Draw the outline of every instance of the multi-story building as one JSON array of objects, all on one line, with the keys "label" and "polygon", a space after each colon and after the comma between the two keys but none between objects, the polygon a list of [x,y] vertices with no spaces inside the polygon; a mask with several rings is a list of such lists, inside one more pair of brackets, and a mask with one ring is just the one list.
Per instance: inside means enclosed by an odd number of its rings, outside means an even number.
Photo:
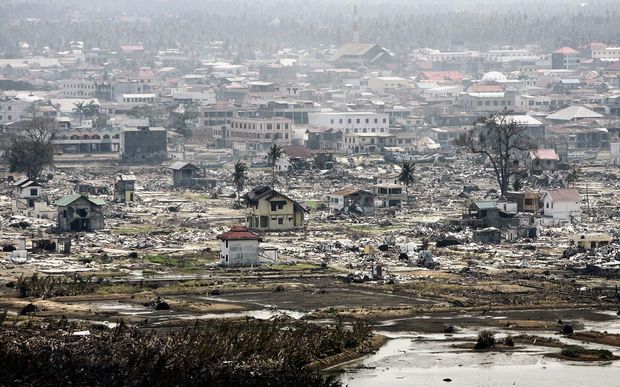
[{"label": "multi-story building", "polygon": [[460,98],[465,109],[469,111],[478,112],[500,112],[506,110],[510,110],[514,109],[516,100],[516,93],[507,91],[503,91],[499,92],[470,92],[465,94]]},{"label": "multi-story building", "polygon": [[120,148],[120,137],[118,128],[81,128],[79,129],[73,128],[60,130],[53,141],[54,145],[64,153],[87,153],[110,152],[119,152]]},{"label": "multi-story building", "polygon": [[308,113],[309,123],[311,127],[327,128],[340,129],[345,135],[351,133],[389,133],[389,115],[386,113],[364,112],[317,112],[317,113]]},{"label": "multi-story building", "polygon": [[605,61],[620,61],[620,47],[609,47],[602,45],[592,45],[591,49],[591,53],[592,59],[596,60]]},{"label": "multi-story building", "polygon": [[67,79],[60,82],[60,86],[62,97],[67,98],[95,98],[97,95],[97,86],[94,81],[75,79]]},{"label": "multi-story building", "polygon": [[383,148],[394,146],[395,142],[395,137],[393,134],[382,132],[377,133],[350,133],[344,135],[344,149],[346,153],[372,153],[383,152]]},{"label": "multi-story building", "polygon": [[120,141],[121,159],[126,162],[137,162],[141,163],[150,162],[160,162],[167,158],[167,132],[165,128],[161,127],[156,127],[141,126],[137,127],[124,127],[121,132]]},{"label": "multi-story building", "polygon": [[230,120],[229,138],[228,141],[232,145],[233,149],[239,152],[261,152],[268,151],[272,144],[285,145],[290,145],[293,134],[293,124],[291,120],[281,117],[266,118],[262,117],[235,117]]},{"label": "multi-story building", "polygon": [[580,52],[569,47],[563,47],[553,52],[551,56],[552,64],[552,69],[574,70],[579,68],[581,60],[581,54]]}]

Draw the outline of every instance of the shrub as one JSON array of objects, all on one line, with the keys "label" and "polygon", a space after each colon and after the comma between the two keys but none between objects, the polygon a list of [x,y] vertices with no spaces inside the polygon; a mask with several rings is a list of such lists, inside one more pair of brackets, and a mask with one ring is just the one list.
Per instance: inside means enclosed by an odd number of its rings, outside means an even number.
[{"label": "shrub", "polygon": [[483,349],[494,348],[496,343],[495,334],[494,332],[488,330],[484,330],[480,332],[479,332],[476,344],[474,348],[477,349]]}]

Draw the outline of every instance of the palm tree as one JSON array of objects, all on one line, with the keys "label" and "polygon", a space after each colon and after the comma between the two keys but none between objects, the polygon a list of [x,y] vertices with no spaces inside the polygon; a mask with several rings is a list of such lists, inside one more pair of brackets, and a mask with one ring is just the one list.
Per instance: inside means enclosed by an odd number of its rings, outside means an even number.
[{"label": "palm tree", "polygon": [[573,166],[570,171],[567,177],[567,183],[573,187],[574,188],[577,181],[580,177],[581,173],[580,169],[576,166]]},{"label": "palm tree", "polygon": [[268,156],[268,160],[270,160],[272,165],[272,185],[275,186],[275,168],[276,162],[284,155],[283,150],[281,146],[277,144],[273,144],[270,149],[267,156]]},{"label": "palm tree", "polygon": [[243,161],[239,160],[234,164],[233,178],[233,182],[235,186],[237,194],[237,206],[239,207],[241,206],[240,199],[240,194],[244,187],[247,180],[247,176],[248,168],[246,164]]},{"label": "palm tree", "polygon": [[85,106],[82,101],[82,111],[85,117],[88,118],[92,118],[100,114],[99,106],[92,100],[87,104]]},{"label": "palm tree", "polygon": [[79,124],[81,125],[84,117],[88,109],[86,103],[85,105],[84,101],[79,101],[81,102],[74,103],[74,105],[73,112],[79,115]]},{"label": "palm tree", "polygon": [[409,187],[413,182],[414,180],[415,164],[411,162],[404,162],[401,166],[401,171],[398,177],[398,181],[404,184],[406,189],[407,203],[409,204],[410,200],[409,195]]}]

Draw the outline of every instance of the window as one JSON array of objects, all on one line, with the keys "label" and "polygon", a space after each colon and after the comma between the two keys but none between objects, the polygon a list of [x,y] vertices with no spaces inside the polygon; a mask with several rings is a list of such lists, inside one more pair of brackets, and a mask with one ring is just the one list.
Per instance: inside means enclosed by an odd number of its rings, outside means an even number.
[{"label": "window", "polygon": [[334,124],[334,119],[330,119],[330,124]]},{"label": "window", "polygon": [[356,119],[356,123],[358,124],[362,121],[359,119],[360,118]]},{"label": "window", "polygon": [[37,196],[38,194],[38,190],[36,188],[32,188],[30,191],[30,196]]},{"label": "window", "polygon": [[365,120],[366,125],[367,124],[371,121],[367,118],[366,120]]},{"label": "window", "polygon": [[350,119],[347,120],[350,125],[352,123],[352,119],[348,118]]},{"label": "window", "polygon": [[376,117],[374,120],[375,125],[376,124],[378,123],[378,119]]},{"label": "window", "polygon": [[342,124],[343,123],[343,119],[339,119],[339,124]]},{"label": "window", "polygon": [[278,218],[278,223],[279,225],[283,225],[283,223],[284,219],[281,217]]},{"label": "window", "polygon": [[387,119],[385,118],[383,118],[382,122],[385,123],[387,123]]}]

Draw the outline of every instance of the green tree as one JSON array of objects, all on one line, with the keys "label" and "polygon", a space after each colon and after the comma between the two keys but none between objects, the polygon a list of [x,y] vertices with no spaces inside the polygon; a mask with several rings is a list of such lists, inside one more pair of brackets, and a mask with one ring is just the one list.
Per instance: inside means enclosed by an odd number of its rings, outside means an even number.
[{"label": "green tree", "polygon": [[509,190],[511,177],[519,173],[516,161],[526,152],[538,149],[534,139],[529,136],[528,128],[519,124],[511,118],[510,112],[506,111],[498,114],[492,114],[477,124],[472,131],[455,141],[456,145],[462,147],[471,153],[485,156],[492,166],[495,177],[500,189],[502,196]]},{"label": "green tree", "polygon": [[39,176],[41,172],[46,166],[53,165],[54,149],[52,142],[54,138],[56,129],[55,123],[52,119],[38,117],[33,119],[26,129],[23,134],[15,137],[11,140],[11,146],[8,155],[8,161],[10,172],[21,172],[26,174],[28,178],[35,179]]},{"label": "green tree", "polygon": [[247,181],[247,177],[248,167],[243,161],[239,160],[234,164],[233,178],[233,182],[235,186],[237,195],[237,207],[241,207],[240,199],[241,192],[244,188]]},{"label": "green tree", "polygon": [[410,203],[409,186],[414,183],[415,164],[411,162],[403,162],[401,166],[401,170],[398,177],[398,181],[405,185],[407,200],[408,205]]},{"label": "green tree", "polygon": [[276,163],[284,154],[283,150],[281,146],[277,144],[272,144],[272,145],[267,155],[268,159],[271,163],[272,169],[272,186],[275,186],[276,178],[275,171]]}]

